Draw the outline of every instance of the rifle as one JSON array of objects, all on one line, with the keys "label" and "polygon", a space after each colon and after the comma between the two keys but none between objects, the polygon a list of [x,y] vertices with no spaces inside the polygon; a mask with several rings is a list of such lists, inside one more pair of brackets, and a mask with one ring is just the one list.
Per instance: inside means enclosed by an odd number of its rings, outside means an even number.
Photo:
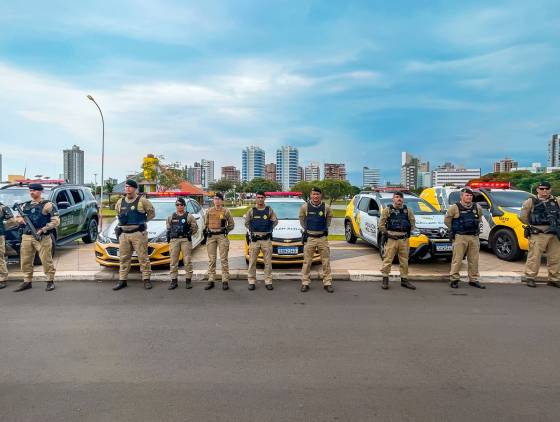
[{"label": "rifle", "polygon": [[21,204],[17,202],[13,205],[13,209],[18,212],[20,216],[24,219],[25,225],[31,233],[35,240],[40,241],[42,238],[42,234],[39,234],[37,230],[28,216],[23,212],[23,208]]}]

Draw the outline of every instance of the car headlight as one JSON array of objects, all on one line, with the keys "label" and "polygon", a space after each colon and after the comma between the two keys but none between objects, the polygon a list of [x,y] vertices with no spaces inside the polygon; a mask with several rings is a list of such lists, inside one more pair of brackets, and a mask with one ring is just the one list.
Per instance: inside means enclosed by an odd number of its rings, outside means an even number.
[{"label": "car headlight", "polygon": [[167,232],[165,231],[163,232],[162,232],[155,237],[151,239],[149,239],[149,242],[158,243],[167,243]]},{"label": "car headlight", "polygon": [[102,244],[106,244],[110,243],[110,241],[109,237],[102,233],[98,233],[98,237],[97,238],[98,242]]},{"label": "car headlight", "polygon": [[411,230],[410,234],[412,235],[410,236],[419,236],[421,233],[422,232],[418,229],[413,229],[415,230]]}]

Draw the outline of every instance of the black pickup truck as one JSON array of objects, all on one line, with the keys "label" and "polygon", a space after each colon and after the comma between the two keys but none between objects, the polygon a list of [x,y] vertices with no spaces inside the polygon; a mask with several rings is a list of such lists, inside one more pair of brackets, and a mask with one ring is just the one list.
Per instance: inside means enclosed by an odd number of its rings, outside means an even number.
[{"label": "black pickup truck", "polygon": [[[81,238],[85,243],[92,243],[96,241],[98,233],[99,207],[90,189],[84,186],[61,183],[53,183],[43,182],[44,189],[43,198],[52,201],[58,208],[61,223],[53,235],[53,254],[57,246],[64,245]],[[30,200],[28,183],[15,183],[0,187],[0,202],[11,208],[16,202],[22,203]],[[9,261],[19,260],[19,254],[22,230],[18,227],[6,231],[6,254]],[[36,257],[36,263],[40,262]]]}]

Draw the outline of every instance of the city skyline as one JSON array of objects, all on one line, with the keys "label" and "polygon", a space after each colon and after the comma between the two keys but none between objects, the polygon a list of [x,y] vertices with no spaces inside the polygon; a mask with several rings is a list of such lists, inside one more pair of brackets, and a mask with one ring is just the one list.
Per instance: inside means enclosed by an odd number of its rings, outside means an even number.
[{"label": "city skyline", "polygon": [[557,3],[547,0],[536,3],[510,1],[507,8],[485,2],[445,3],[433,9],[408,0],[385,3],[324,1],[311,3],[291,1],[266,6],[254,1],[235,6],[223,0],[199,7],[176,1],[161,1],[155,11],[148,3],[129,0],[116,4],[100,1],[93,5],[28,2],[6,4],[0,17],[3,33],[0,45],[0,97],[4,174],[47,174],[53,177],[63,172],[58,152],[74,143],[86,150],[85,181],[100,170],[101,124],[98,111],[85,95],[94,95],[106,117],[105,173],[121,179],[138,165],[144,155],[154,151],[187,163],[211,156],[218,168],[229,164],[240,167],[237,152],[246,145],[258,145],[270,153],[283,145],[294,145],[305,159],[346,163],[349,180],[358,185],[363,166],[379,167],[386,180],[399,180],[399,151],[408,150],[433,162],[453,161],[490,172],[493,163],[506,155],[524,159],[520,166],[547,161],[546,148],[551,135],[558,132],[558,80],[550,70],[558,67]]}]

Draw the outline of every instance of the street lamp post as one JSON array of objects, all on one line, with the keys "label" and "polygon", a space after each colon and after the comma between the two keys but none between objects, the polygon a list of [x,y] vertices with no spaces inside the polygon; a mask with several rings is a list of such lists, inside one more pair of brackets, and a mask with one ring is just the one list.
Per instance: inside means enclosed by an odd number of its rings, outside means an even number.
[{"label": "street lamp post", "polygon": [[101,163],[101,178],[100,201],[100,208],[101,212],[99,218],[99,228],[101,231],[103,216],[102,218],[103,206],[102,200],[103,202],[104,185],[103,180],[104,182],[104,117],[102,111],[100,107],[95,100],[91,95],[87,95],[87,98],[93,102],[97,107],[100,113],[102,121],[102,140]]}]

